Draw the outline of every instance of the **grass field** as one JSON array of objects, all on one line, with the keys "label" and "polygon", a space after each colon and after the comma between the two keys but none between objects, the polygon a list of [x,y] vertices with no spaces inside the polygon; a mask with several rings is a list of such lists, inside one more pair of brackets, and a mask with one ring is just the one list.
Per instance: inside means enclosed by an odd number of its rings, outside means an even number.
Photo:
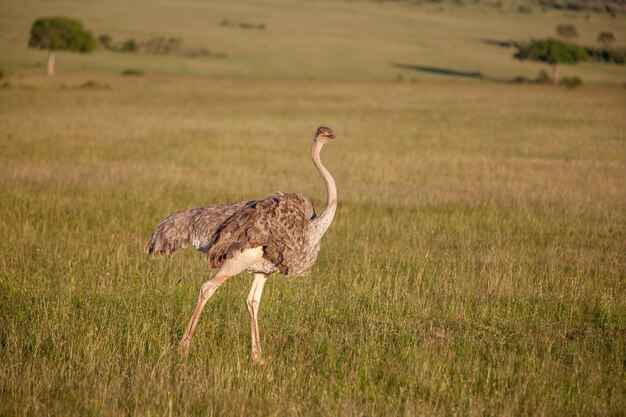
[{"label": "grass field", "polygon": [[[2,218],[0,403],[3,414],[263,415],[457,414],[622,414],[625,408],[626,286],[624,94],[603,87],[572,91],[547,88],[468,85],[453,86],[382,83],[177,79],[144,77],[138,80],[98,78],[110,90],[60,89],[44,80],[30,88],[2,92],[0,185]],[[186,250],[170,260],[150,260],[140,252],[144,239],[159,219],[173,210],[217,202],[263,197],[277,190],[295,190],[311,197],[318,207],[323,203],[323,184],[308,159],[310,137],[318,123],[332,124],[340,137],[322,155],[339,182],[340,204],[336,220],[325,238],[318,265],[309,279],[270,278],[262,304],[261,328],[269,365],[254,367],[249,358],[249,333],[244,299],[251,279],[241,276],[228,281],[207,306],[190,357],[180,358],[174,349],[194,305],[197,289],[210,272],[201,255]],[[79,79],[63,78],[65,85],[79,84]]]},{"label": "grass field", "polygon": [[[234,76],[247,77],[338,80],[392,80],[402,76],[405,80],[428,81],[472,81],[472,77],[459,77],[458,73],[481,73],[485,80],[506,81],[520,75],[532,78],[548,66],[539,63],[521,62],[512,58],[515,49],[492,46],[488,40],[513,40],[522,41],[554,35],[558,24],[574,24],[581,36],[575,40],[581,44],[598,46],[596,38],[601,30],[615,33],[615,47],[626,48],[626,16],[614,18],[605,13],[576,13],[560,11],[546,11],[533,7],[531,13],[517,13],[517,2],[507,1],[502,8],[470,6],[459,7],[449,3],[416,6],[410,2],[389,2],[318,0],[307,1],[289,0],[240,1],[236,2],[195,0],[183,2],[139,0],[132,1],[60,0],[49,1],[27,0],[3,0],[0,4],[0,66],[20,72],[42,72],[46,61],[46,52],[26,49],[30,25],[38,17],[62,15],[81,19],[96,35],[107,34],[120,41],[129,38],[144,40],[155,36],[178,37],[190,48],[205,47],[215,52],[228,54],[228,58],[182,59],[178,57],[113,53],[101,50],[85,56],[59,52],[57,63],[59,72],[117,74],[128,68],[137,68],[149,74]],[[579,75],[585,83],[624,85],[626,80],[625,66],[584,63],[574,66],[564,66],[561,70],[563,76]],[[266,25],[266,30],[244,30],[220,25],[223,20]]]},{"label": "grass field", "polygon": [[[375,65],[354,73],[370,55],[359,50],[341,66],[316,59],[315,48],[300,52],[268,44],[266,67],[253,56],[197,65],[181,57],[146,57],[97,52],[90,56],[59,56],[58,76],[47,78],[32,63],[43,59],[42,53],[9,46],[36,15],[47,14],[47,2],[29,2],[29,8],[3,1],[0,63],[10,73],[0,95],[0,415],[277,416],[488,415],[626,415],[626,100],[623,67],[588,65],[568,69],[591,82],[577,89],[485,82],[415,72],[418,82],[394,81],[398,69]],[[319,124],[332,126],[338,137],[321,155],[338,182],[339,208],[310,278],[270,277],[260,309],[261,337],[268,364],[256,367],[251,361],[248,316],[244,301],[252,279],[246,274],[228,280],[206,306],[188,357],[175,350],[195,304],[198,288],[211,273],[202,255],[188,249],[168,259],[150,259],[141,252],[147,236],[159,220],[174,210],[221,202],[262,198],[278,190],[301,192],[320,209],[325,197],[323,184],[309,159],[311,137]],[[330,20],[359,9],[368,20],[380,14],[382,25],[424,19],[433,25],[476,15],[475,38],[502,28],[495,38],[507,38],[506,21],[531,33],[543,21],[560,15],[535,11],[531,17],[504,10],[501,20],[483,18],[478,7],[409,9],[406,4],[355,2],[267,2],[269,32],[278,16],[302,8],[293,19],[317,20],[310,10],[325,10]],[[256,3],[156,3],[146,22],[135,11],[114,22],[103,2],[84,9],[69,1],[55,1],[55,12],[82,17],[98,30],[140,36],[167,24],[164,8],[190,21],[167,26],[202,46],[194,7],[224,11],[211,16],[216,26],[223,17],[252,21]],[[493,59],[493,77],[512,77],[520,66],[533,75],[541,66]],[[471,62],[444,54],[420,64],[475,71]],[[404,49],[393,38],[372,43],[373,51]],[[145,77],[122,77],[119,71],[132,66],[145,70]],[[233,56],[240,35],[220,38]],[[591,22],[624,22],[593,14]],[[316,43],[319,48],[341,41],[341,36]],[[320,62],[317,68],[298,68],[298,64]],[[283,53],[285,67],[274,65]]]}]

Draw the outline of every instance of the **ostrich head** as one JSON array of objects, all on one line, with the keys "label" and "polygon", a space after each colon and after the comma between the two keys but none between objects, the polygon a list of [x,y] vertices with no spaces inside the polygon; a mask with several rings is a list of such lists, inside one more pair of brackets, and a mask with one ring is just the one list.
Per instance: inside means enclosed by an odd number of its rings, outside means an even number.
[{"label": "ostrich head", "polygon": [[335,138],[335,136],[331,128],[325,126],[321,126],[317,129],[314,140],[318,142],[325,143]]}]

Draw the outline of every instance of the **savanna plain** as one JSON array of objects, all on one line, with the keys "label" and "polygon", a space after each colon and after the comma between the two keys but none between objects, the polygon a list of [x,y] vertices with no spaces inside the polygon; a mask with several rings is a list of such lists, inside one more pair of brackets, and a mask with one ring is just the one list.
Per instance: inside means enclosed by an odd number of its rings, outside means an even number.
[{"label": "savanna plain", "polygon": [[[407,72],[398,81],[393,65],[349,79],[349,70],[333,80],[329,68],[299,78],[288,49],[279,69],[261,65],[262,76],[231,71],[229,59],[203,64],[170,57],[148,57],[144,76],[119,76],[127,58],[103,51],[86,58],[95,69],[80,66],[80,56],[58,55],[59,74],[48,78],[32,62],[45,59],[42,52],[15,49],[1,60],[9,77],[0,95],[0,415],[150,416],[313,415],[622,415],[626,414],[626,99],[623,70],[586,63],[579,70],[593,81],[577,89],[450,78]],[[176,347],[195,304],[198,288],[211,274],[204,256],[187,248],[169,259],[151,259],[141,252],[147,236],[157,222],[172,211],[228,201],[260,199],[276,191],[302,192],[320,210],[324,203],[324,184],[310,161],[310,142],[318,124],[331,125],[338,138],[324,148],[322,157],[339,185],[339,207],[310,278],[270,277],[264,291],[259,320],[266,365],[252,364],[246,298],[252,277],[243,274],[227,281],[206,305],[189,355],[181,356]],[[412,9],[405,5],[362,3],[362,18],[397,16],[398,27],[412,16],[435,24],[481,12],[477,9]],[[0,42],[26,35],[32,18],[52,13],[38,2],[27,12],[7,1],[2,12],[19,23],[7,29]],[[310,15],[298,9],[316,7],[337,19],[359,3],[291,3],[304,25]],[[550,24],[561,16],[551,12],[527,21],[513,12],[502,15],[531,33],[542,18]],[[245,7],[215,2],[226,17],[253,13]],[[515,62],[507,55],[489,67],[501,78]],[[270,22],[284,12],[281,3],[267,2]],[[70,1],[57,3],[87,20]],[[539,64],[518,64],[533,74]],[[143,65],[139,57],[130,57],[134,67]],[[441,67],[454,65],[443,55]]]}]

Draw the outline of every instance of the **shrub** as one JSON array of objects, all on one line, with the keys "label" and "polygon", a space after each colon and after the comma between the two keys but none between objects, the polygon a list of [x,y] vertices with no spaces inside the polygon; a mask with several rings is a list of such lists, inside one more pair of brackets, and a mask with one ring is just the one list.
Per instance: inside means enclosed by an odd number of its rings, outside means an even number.
[{"label": "shrub", "polygon": [[133,53],[138,52],[139,48],[137,42],[133,39],[127,39],[122,45],[120,49],[123,52],[129,52]]},{"label": "shrub", "polygon": [[541,70],[534,79],[523,75],[519,75],[513,78],[512,82],[515,83],[524,84],[528,83],[529,84],[546,84],[551,82],[551,79],[549,75],[545,70]]},{"label": "shrub", "polygon": [[558,25],[556,29],[556,33],[563,38],[567,39],[571,39],[579,36],[579,35],[575,26],[570,24],[560,24],[562,25]]},{"label": "shrub", "polygon": [[582,79],[581,78],[577,76],[572,76],[574,77],[563,77],[560,82],[560,84],[565,86],[568,88],[574,88],[582,85],[583,83]]},{"label": "shrub", "polygon": [[622,65],[626,63],[626,50],[620,50],[604,48],[593,48],[589,47],[585,49],[587,53],[592,60],[600,62],[609,62]]},{"label": "shrub", "polygon": [[110,35],[106,34],[101,34],[100,36],[99,34],[98,40],[99,42],[104,48],[109,49],[111,48],[112,37]]},{"label": "shrub", "polygon": [[544,70],[540,70],[535,80],[536,83],[545,84],[550,83],[551,81],[551,79],[548,73]]},{"label": "shrub", "polygon": [[83,83],[77,86],[79,87],[77,88],[84,89],[102,90],[106,90],[110,89],[110,85],[108,84],[92,80],[88,80]]},{"label": "shrub", "polygon": [[137,69],[124,69],[120,74],[124,76],[143,76],[144,74],[145,73],[141,70]]},{"label": "shrub", "polygon": [[609,47],[611,43],[615,41],[614,33],[606,31],[603,31],[598,34],[597,41],[601,43],[606,47]]}]

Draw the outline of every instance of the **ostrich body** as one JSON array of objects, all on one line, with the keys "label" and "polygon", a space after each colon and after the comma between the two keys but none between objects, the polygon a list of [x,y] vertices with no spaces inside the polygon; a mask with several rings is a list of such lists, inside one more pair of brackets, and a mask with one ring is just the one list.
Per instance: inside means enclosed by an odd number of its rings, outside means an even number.
[{"label": "ostrich body", "polygon": [[327,191],[326,207],[318,217],[311,203],[300,194],[279,192],[264,199],[206,206],[189,210],[175,212],[161,221],[151,233],[145,248],[148,254],[170,254],[190,244],[198,250],[207,254],[211,267],[217,269],[216,273],[201,286],[195,309],[180,343],[180,349],[185,354],[188,350],[201,313],[207,301],[226,279],[245,271],[254,273],[254,280],[246,301],[250,317],[252,344],[252,357],[255,362],[263,362],[258,327],[258,312],[262,291],[269,274],[278,273],[289,276],[305,276],[309,274],[317,258],[322,237],[333,220],[337,205],[337,191],[333,177],[321,162],[320,153],[323,145],[335,137],[330,128],[322,126],[317,129],[312,145],[312,160],[325,182]]}]

